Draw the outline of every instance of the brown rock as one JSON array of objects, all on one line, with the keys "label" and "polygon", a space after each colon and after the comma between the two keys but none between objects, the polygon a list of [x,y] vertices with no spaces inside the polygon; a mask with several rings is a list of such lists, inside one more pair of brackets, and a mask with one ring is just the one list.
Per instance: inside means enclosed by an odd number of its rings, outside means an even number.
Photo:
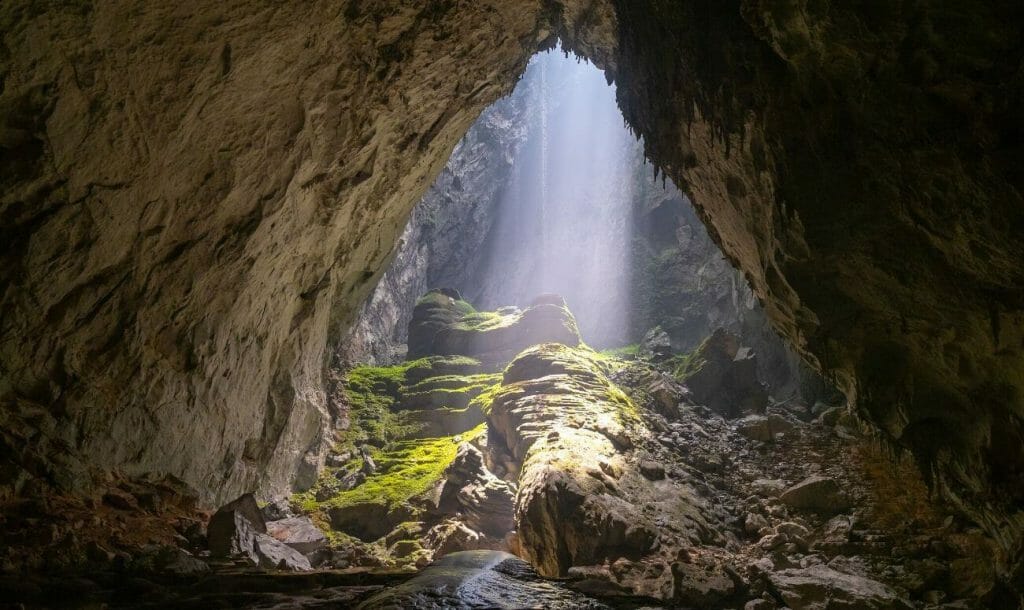
[{"label": "brown rock", "polygon": [[789,507],[829,514],[834,514],[847,510],[852,506],[850,500],[833,479],[820,476],[812,476],[791,487],[780,496],[780,500]]}]

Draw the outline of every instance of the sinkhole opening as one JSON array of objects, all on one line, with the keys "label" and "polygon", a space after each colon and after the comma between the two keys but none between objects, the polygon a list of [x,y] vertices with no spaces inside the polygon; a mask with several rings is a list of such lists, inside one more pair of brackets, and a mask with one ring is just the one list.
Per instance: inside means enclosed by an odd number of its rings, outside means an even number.
[{"label": "sinkhole opening", "polygon": [[718,327],[740,334],[759,334],[757,341],[772,341],[776,369],[796,364],[775,341],[751,289],[711,239],[688,198],[645,157],[643,141],[627,125],[617,105],[615,87],[596,66],[567,52],[553,50],[535,54],[514,91],[485,110],[453,151],[446,166],[412,212],[390,266],[364,305],[351,332],[341,343],[342,359],[349,362],[394,363],[405,357],[410,322],[417,299],[431,289],[451,288],[476,309],[489,311],[510,306],[525,308],[540,294],[560,294],[574,316],[583,340],[594,349],[631,348],[653,329],[661,330],[676,351],[691,350]]}]

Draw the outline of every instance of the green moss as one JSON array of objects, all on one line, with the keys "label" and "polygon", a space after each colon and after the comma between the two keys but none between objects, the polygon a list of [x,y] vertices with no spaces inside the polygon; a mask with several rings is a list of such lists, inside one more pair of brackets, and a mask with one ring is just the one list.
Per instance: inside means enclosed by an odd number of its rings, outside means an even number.
[{"label": "green moss", "polygon": [[461,435],[405,441],[399,442],[380,452],[375,459],[378,470],[360,485],[350,490],[343,491],[323,502],[302,503],[303,510],[309,512],[362,503],[381,503],[389,510],[404,502],[428,492],[441,480],[444,471],[454,460],[458,446],[462,441],[469,440],[483,433],[485,427],[481,425]]},{"label": "green moss", "polygon": [[475,312],[462,316],[453,327],[458,330],[465,331],[487,331],[512,326],[521,318],[521,314],[515,314],[503,315],[493,311],[486,311],[484,312]]},{"label": "green moss", "polygon": [[401,391],[405,394],[413,394],[434,391],[448,391],[466,393],[480,392],[501,379],[501,373],[482,373],[467,375],[456,375],[452,374],[429,377],[410,386],[403,387]]},{"label": "green moss", "polygon": [[702,349],[703,343],[690,353],[672,356],[666,364],[672,372],[673,377],[680,381],[684,381],[703,368],[705,361],[699,354],[702,353]]},{"label": "green moss", "polygon": [[637,343],[615,348],[606,349],[599,352],[602,355],[613,358],[628,359],[633,359],[638,355],[640,347],[638,343]]}]

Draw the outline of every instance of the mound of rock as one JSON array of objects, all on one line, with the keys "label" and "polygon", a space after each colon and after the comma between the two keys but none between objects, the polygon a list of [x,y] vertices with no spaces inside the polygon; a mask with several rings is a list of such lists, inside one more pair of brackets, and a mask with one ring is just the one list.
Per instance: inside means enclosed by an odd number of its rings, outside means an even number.
[{"label": "mound of rock", "polygon": [[504,364],[525,348],[544,342],[555,342],[576,347],[581,341],[575,319],[562,298],[556,295],[541,295],[525,311],[514,307],[503,308],[492,312],[477,312],[452,289],[430,291],[416,305],[409,327],[409,345],[408,358],[413,359],[428,355],[461,355],[473,357],[490,364]]},{"label": "mound of rock", "polygon": [[692,398],[698,403],[706,406],[724,417],[733,418],[748,414],[763,414],[768,404],[768,388],[758,379],[756,355],[750,348],[740,346],[738,337],[723,329],[718,329],[702,343],[681,372],[685,383],[692,393]]},{"label": "mound of rock", "polygon": [[[697,540],[713,536],[702,514],[701,503],[688,488],[648,462],[643,452],[636,449],[634,438],[646,433],[633,403],[606,375],[600,360],[590,351],[547,343],[524,351],[506,370],[502,385],[491,404],[489,423],[492,433],[522,465],[515,505],[515,520],[522,551],[543,576],[563,576],[571,571],[608,583],[630,593],[670,599],[674,594],[675,578],[667,567],[690,538]],[[603,567],[612,561],[618,567],[611,571]]]},{"label": "mound of rock", "polygon": [[212,556],[222,558],[238,556],[246,557],[254,563],[264,568],[303,571],[311,570],[312,566],[306,556],[291,546],[269,534],[267,525],[264,521],[259,507],[251,494],[246,494],[222,507],[213,515],[207,529],[208,542]]}]

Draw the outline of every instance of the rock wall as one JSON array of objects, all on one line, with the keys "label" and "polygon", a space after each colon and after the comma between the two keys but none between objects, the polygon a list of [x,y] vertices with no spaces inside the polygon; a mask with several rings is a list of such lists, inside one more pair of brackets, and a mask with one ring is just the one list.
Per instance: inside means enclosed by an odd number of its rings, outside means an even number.
[{"label": "rock wall", "polygon": [[325,403],[321,379],[329,337],[344,331],[388,259],[408,214],[481,109],[508,91],[542,38],[539,2],[485,2],[457,9],[450,3],[316,3],[299,5],[253,2],[154,4],[121,0],[113,3],[40,6],[30,2],[10,2],[2,11],[3,176],[0,181],[2,315],[0,319],[0,390],[6,402],[19,395],[50,406],[74,430],[83,453],[103,466],[180,474],[210,501],[229,499],[250,488],[284,492],[301,464],[318,464],[331,415]]},{"label": "rock wall", "polygon": [[743,270],[774,325],[820,367],[834,371],[865,414],[890,440],[913,451],[937,485],[1013,554],[1019,553],[1024,463],[1024,287],[1021,161],[1022,90],[1019,1],[850,4],[757,0],[502,2],[348,3],[182,2],[166,5],[120,0],[96,5],[10,2],[0,11],[4,170],[0,179],[1,395],[43,402],[75,429],[81,449],[99,464],[179,473],[213,499],[254,486],[285,488],[299,463],[318,460],[321,429],[328,417],[320,385],[328,337],[340,335],[384,266],[410,209],[481,109],[509,90],[531,54],[556,34],[614,77],[625,118],[646,138],[648,154],[695,202],[724,252]]},{"label": "rock wall", "polygon": [[414,208],[398,242],[394,257],[368,299],[363,304],[353,325],[338,342],[337,353],[341,362],[387,363],[400,359],[415,301],[430,288],[443,286],[462,287],[469,283],[467,279],[474,271],[481,247],[496,218],[499,195],[510,173],[514,159],[526,136],[527,99],[535,93],[532,81],[520,81],[512,93],[486,109],[456,146],[443,170]]}]

